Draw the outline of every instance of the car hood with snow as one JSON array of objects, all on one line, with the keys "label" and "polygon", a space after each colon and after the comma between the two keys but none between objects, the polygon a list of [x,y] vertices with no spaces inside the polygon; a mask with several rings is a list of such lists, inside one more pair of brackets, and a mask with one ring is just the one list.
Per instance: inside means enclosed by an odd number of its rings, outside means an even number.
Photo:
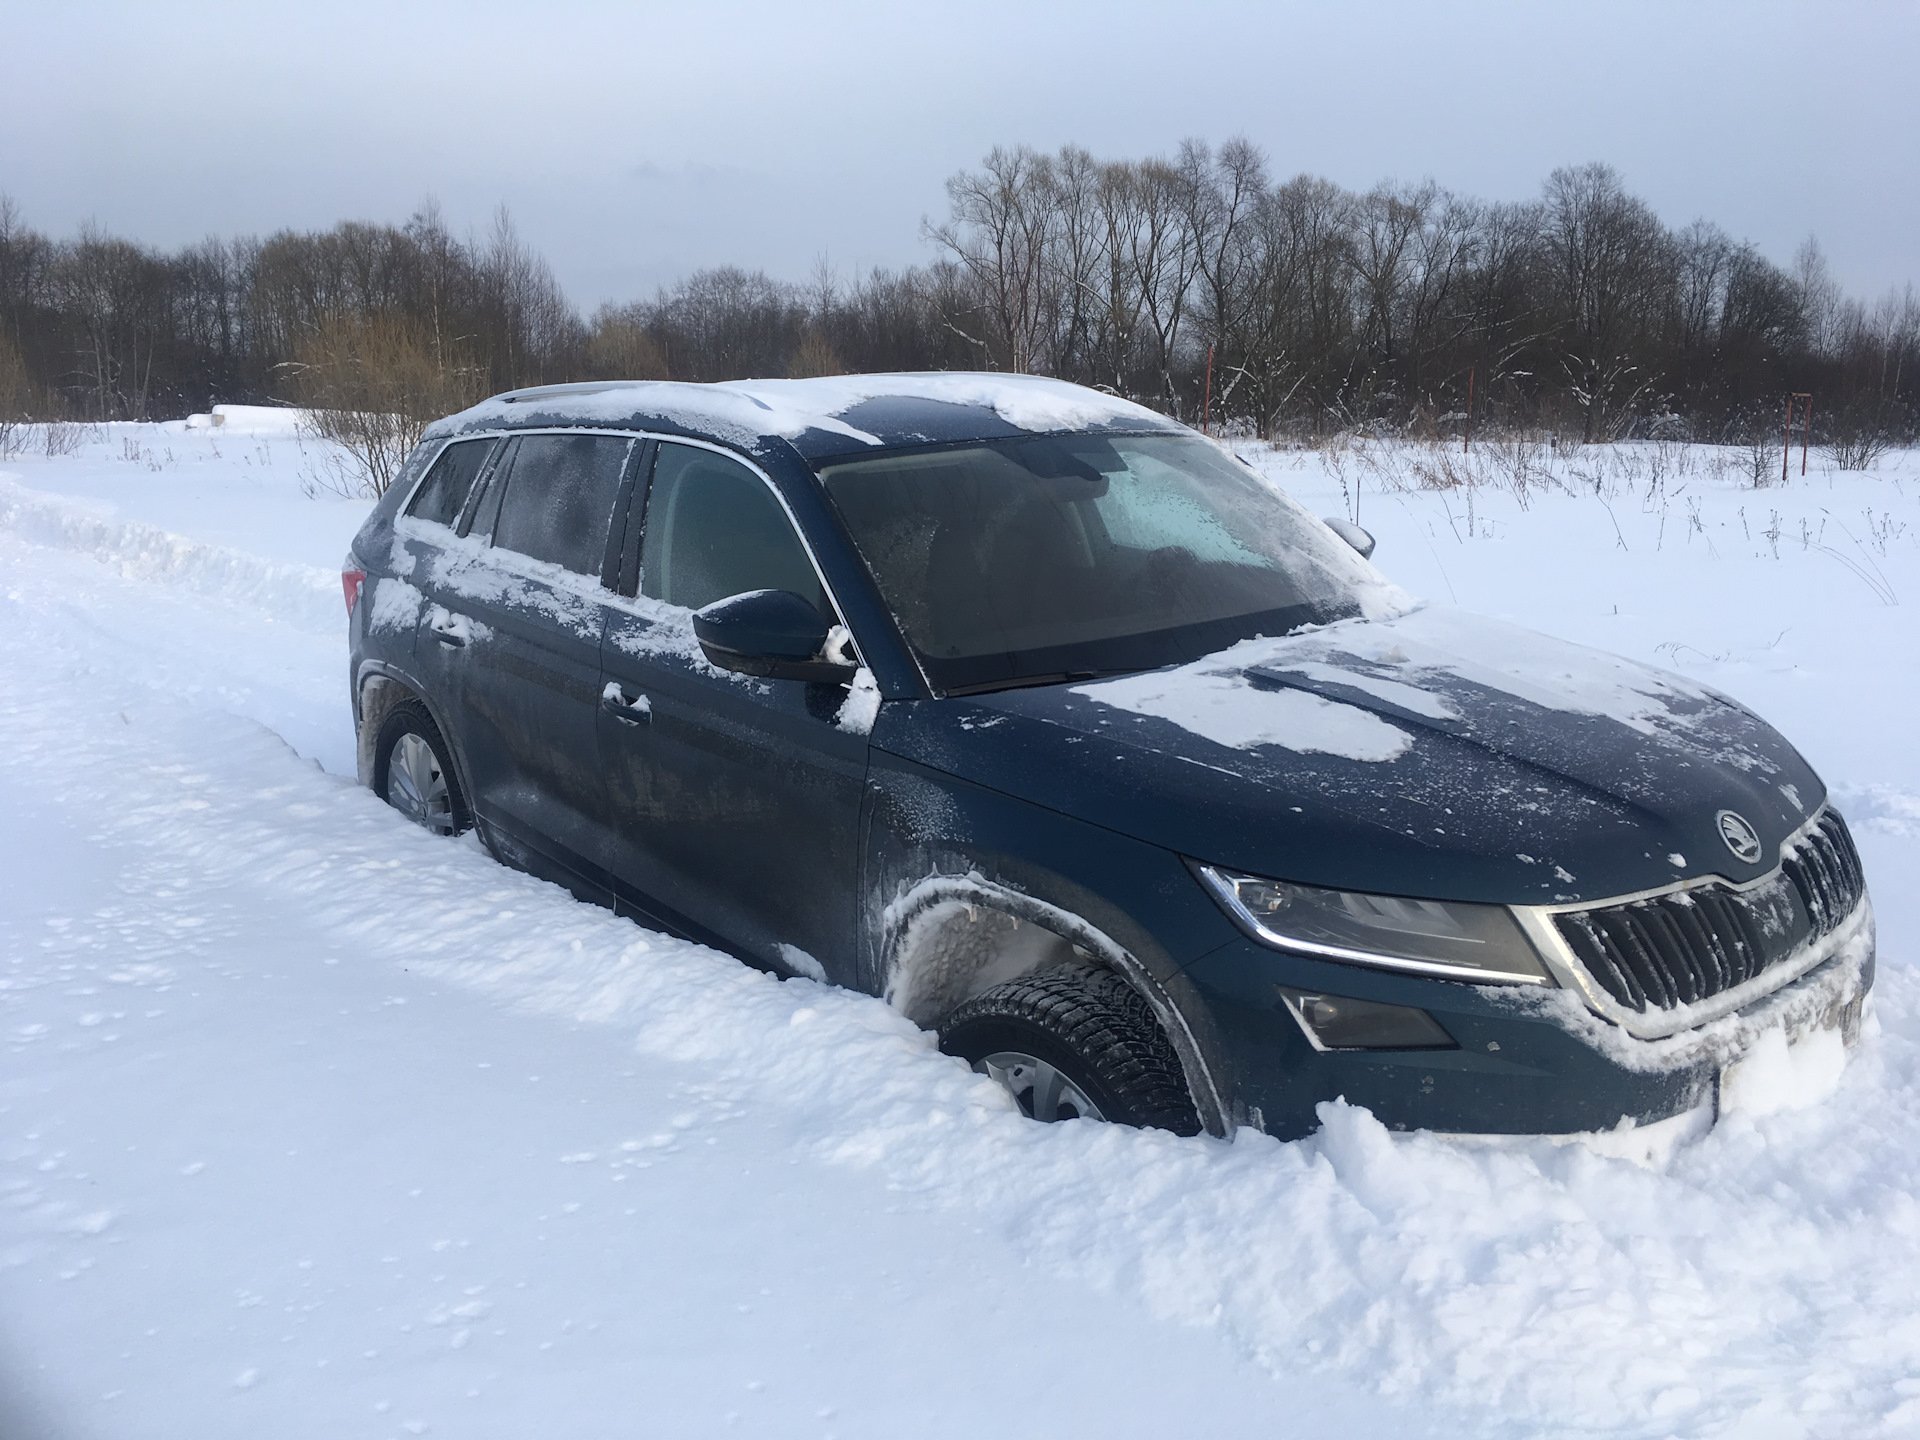
[{"label": "car hood with snow", "polygon": [[[1211,863],[1295,882],[1435,898],[1507,903],[1567,903],[1630,894],[1713,873],[1743,883],[1777,864],[1780,844],[1819,809],[1825,789],[1806,763],[1772,727],[1726,697],[1675,675],[1467,612],[1430,607],[1387,620],[1352,620],[1240,645],[1189,664],[1115,678],[884,707],[873,741],[893,754]],[[1746,819],[1762,841],[1758,860],[1742,862],[1722,836],[1724,811]]]}]

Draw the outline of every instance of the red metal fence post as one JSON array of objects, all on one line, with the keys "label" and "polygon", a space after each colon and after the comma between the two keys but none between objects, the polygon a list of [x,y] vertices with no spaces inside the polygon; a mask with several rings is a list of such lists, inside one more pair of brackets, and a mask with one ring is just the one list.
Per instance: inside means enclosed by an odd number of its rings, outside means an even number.
[{"label": "red metal fence post", "polygon": [[1805,477],[1807,466],[1807,454],[1810,437],[1810,428],[1812,404],[1812,397],[1810,393],[1803,397],[1806,401],[1803,423],[1802,476]]},{"label": "red metal fence post", "polygon": [[1790,393],[1787,409],[1787,413],[1783,444],[1782,486],[1788,482],[1791,445],[1791,430],[1795,396]]}]

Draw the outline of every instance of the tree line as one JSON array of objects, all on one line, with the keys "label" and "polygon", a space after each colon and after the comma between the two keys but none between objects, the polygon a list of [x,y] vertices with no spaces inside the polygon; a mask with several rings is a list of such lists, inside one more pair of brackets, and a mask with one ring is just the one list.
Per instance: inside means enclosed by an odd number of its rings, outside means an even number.
[{"label": "tree line", "polygon": [[582,315],[502,211],[487,236],[459,240],[430,206],[399,226],[362,223],[161,250],[86,228],[67,240],[41,235],[0,196],[0,411],[11,418],[169,419],[225,400],[433,416],[495,391],[539,382],[604,378],[708,380],[904,369],[991,369],[1049,374],[1100,387],[1187,419],[1250,434],[1455,434],[1466,425],[1547,430],[1588,442],[1661,435],[1743,440],[1777,425],[1789,392],[1813,394],[1816,437],[1898,443],[1920,439],[1920,305],[1910,288],[1869,304],[1843,294],[1812,241],[1784,268],[1706,220],[1671,229],[1604,164],[1556,169],[1531,202],[1487,203],[1425,182],[1351,191],[1312,175],[1276,180],[1259,148],[1239,138],[1217,148],[1190,140],[1171,158],[1101,161],[1084,149],[1001,148],[948,180],[948,217],[922,226],[933,256],[926,264],[843,279],[822,265],[804,282],[726,266],[700,270],[648,298]]}]

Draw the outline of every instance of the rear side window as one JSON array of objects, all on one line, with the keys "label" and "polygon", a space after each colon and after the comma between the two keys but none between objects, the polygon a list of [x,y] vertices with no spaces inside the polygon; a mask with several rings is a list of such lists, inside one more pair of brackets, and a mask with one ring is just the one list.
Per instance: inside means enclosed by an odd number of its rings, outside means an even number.
[{"label": "rear side window", "polygon": [[694,609],[736,594],[759,589],[782,589],[800,594],[826,613],[827,608],[818,577],[783,507],[760,478],[736,462],[704,449],[664,442],[660,445],[651,483],[643,540],[641,587],[644,595]]},{"label": "rear side window", "polygon": [[414,497],[407,513],[415,517],[451,526],[455,524],[471,492],[474,483],[496,442],[490,439],[453,442],[443,450]]},{"label": "rear side window", "polygon": [[634,441],[625,435],[532,435],[519,438],[493,530],[493,544],[597,578],[601,573],[613,511],[625,463]]}]

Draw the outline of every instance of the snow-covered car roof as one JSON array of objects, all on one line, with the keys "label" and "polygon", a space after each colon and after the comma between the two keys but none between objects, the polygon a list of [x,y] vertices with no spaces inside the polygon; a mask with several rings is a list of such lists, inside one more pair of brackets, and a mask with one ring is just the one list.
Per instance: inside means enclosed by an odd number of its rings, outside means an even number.
[{"label": "snow-covered car roof", "polygon": [[1150,409],[1101,392],[1046,377],[964,372],[929,372],[826,377],[794,380],[747,380],[700,384],[666,381],[616,381],[536,387],[500,394],[429,427],[428,439],[477,430],[575,424],[627,426],[707,435],[754,451],[775,438],[791,444],[810,461],[872,448],[1069,431],[1179,431],[1185,428]]}]

